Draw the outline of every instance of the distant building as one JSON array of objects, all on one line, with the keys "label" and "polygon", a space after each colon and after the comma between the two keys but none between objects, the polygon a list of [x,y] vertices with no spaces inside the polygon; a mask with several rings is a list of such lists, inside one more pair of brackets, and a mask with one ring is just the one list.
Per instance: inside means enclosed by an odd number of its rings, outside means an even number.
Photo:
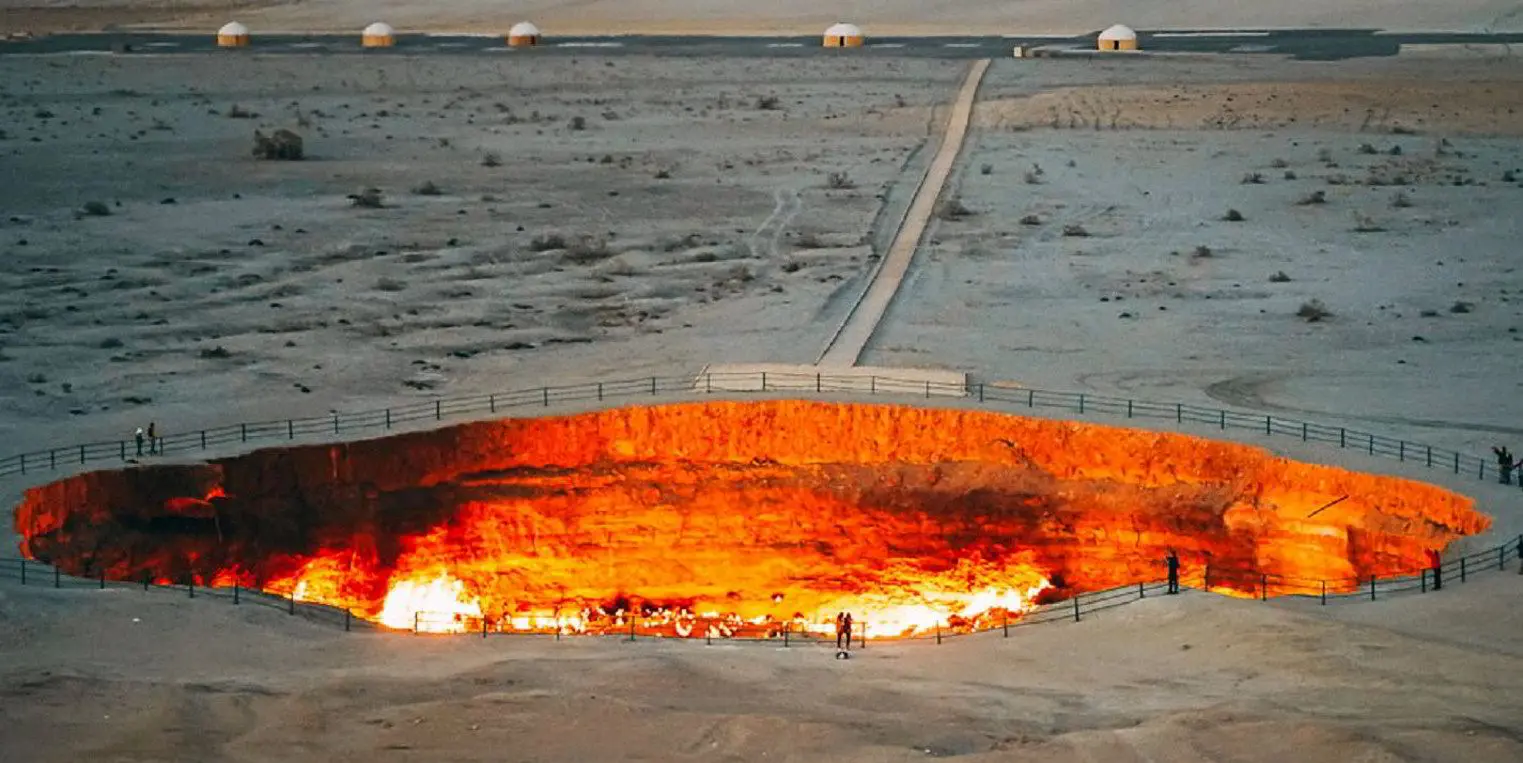
[{"label": "distant building", "polygon": [[507,44],[511,47],[529,47],[538,45],[541,40],[541,31],[532,22],[525,21],[515,24],[510,30],[507,37]]},{"label": "distant building", "polygon": [[1126,25],[1116,24],[1099,33],[1097,47],[1100,51],[1126,51],[1138,49],[1137,33]]},{"label": "distant building", "polygon": [[387,24],[380,22],[375,22],[366,27],[362,33],[362,46],[367,48],[378,47],[392,47],[395,43],[395,36],[394,29]]},{"label": "distant building", "polygon": [[222,47],[242,47],[250,45],[250,33],[248,28],[242,24],[235,21],[225,24],[217,33],[217,46]]},{"label": "distant building", "polygon": [[860,47],[865,43],[862,31],[858,26],[848,23],[840,22],[831,26],[824,32],[823,41],[824,47]]}]

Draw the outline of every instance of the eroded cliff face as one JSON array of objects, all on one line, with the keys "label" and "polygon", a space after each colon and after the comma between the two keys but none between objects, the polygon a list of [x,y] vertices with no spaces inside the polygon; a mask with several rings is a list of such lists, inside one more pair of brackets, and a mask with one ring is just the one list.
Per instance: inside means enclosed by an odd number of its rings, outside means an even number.
[{"label": "eroded cliff face", "polygon": [[992,608],[1019,609],[1040,591],[1094,590],[1163,577],[1163,556],[1176,548],[1190,577],[1210,564],[1214,583],[1256,591],[1262,574],[1317,581],[1407,572],[1422,566],[1423,552],[1490,525],[1468,498],[1430,485],[1280,459],[1256,448],[1186,436],[971,411],[793,401],[760,401],[633,407],[559,418],[501,420],[339,445],[272,449],[195,466],[153,466],[85,474],[29,490],[15,517],[24,553],[78,575],[261,587],[350,608],[364,617],[379,617],[399,583],[448,578],[490,618],[650,606],[735,614],[747,620],[926,604],[955,619],[1002,595]]}]

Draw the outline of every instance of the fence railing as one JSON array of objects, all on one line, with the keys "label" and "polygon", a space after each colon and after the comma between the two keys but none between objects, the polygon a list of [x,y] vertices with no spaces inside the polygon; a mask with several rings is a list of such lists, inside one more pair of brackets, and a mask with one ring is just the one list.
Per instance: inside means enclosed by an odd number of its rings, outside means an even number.
[{"label": "fence railing", "polygon": [[[700,399],[713,396],[735,397],[756,394],[881,396],[900,399],[956,397],[995,407],[1057,410],[1081,416],[1099,414],[1259,432],[1340,446],[1484,479],[1501,473],[1486,459],[1432,446],[1331,425],[1178,403],[1161,403],[1098,395],[981,384],[955,384],[881,376],[817,373],[739,372],[629,379],[533,388],[493,394],[437,399],[369,411],[246,423],[178,433],[144,445],[144,456],[152,447],[162,454],[191,453],[222,445],[339,437],[346,434],[384,432],[411,423],[468,419],[566,404],[637,398]],[[1180,581],[1185,587],[1267,597],[1315,597],[1325,602],[1430,590],[1434,584],[1429,570],[1365,579],[1315,580],[1263,574],[1255,570],[1212,567]],[[350,629],[360,622],[345,610],[242,588],[205,588],[70,577],[44,562],[0,557],[0,576],[30,585],[49,584],[59,588],[141,586],[147,591],[172,590],[278,608]],[[1140,583],[1076,596],[1029,611],[1020,618],[991,627],[916,635],[909,639],[937,639],[1071,619],[1140,600],[1165,588],[1165,583]],[[125,439],[59,447],[0,458],[0,477],[29,474],[99,461],[127,462],[138,457],[136,442]],[[1523,539],[1446,562],[1441,569],[1445,584],[1488,570],[1497,570],[1523,555]],[[809,643],[834,640],[810,634],[772,630],[755,637]],[[489,634],[519,632],[487,621],[467,630]],[[634,624],[630,636],[657,635],[661,630]],[[414,626],[423,631],[433,616],[424,612]],[[861,631],[870,633],[873,625],[867,621]]]},{"label": "fence railing", "polygon": [[[1462,585],[1477,575],[1507,570],[1510,562],[1518,562],[1518,574],[1523,575],[1523,538],[1444,562],[1436,576],[1430,568],[1392,575],[1319,580],[1262,573],[1241,568],[1209,567],[1180,577],[1180,589],[1228,593],[1243,598],[1316,600],[1322,605],[1436,591],[1442,586]],[[833,636],[787,622],[739,623],[721,618],[694,618],[687,621],[687,632],[674,628],[672,615],[647,616],[629,613],[587,629],[540,624],[518,625],[513,618],[460,618],[439,612],[418,612],[412,622],[412,633],[553,638],[677,638],[708,643],[759,641],[802,646],[836,643]],[[237,587],[199,587],[194,584],[167,584],[146,579],[140,583],[73,577],[46,563],[16,558],[0,558],[0,578],[28,585],[58,588],[137,588],[147,593],[156,591],[268,607],[348,631],[358,628],[373,630],[376,626],[340,608],[304,601],[288,593],[284,595]],[[1013,629],[1056,622],[1076,622],[1100,612],[1166,594],[1168,582],[1146,581],[1095,592],[1081,593],[1037,607],[1014,618],[986,619],[974,624],[945,623],[910,635],[886,633],[869,619],[857,621],[852,643],[865,647],[869,641],[936,641],[998,631],[1007,637]]]},{"label": "fence railing", "polygon": [[243,423],[197,430],[180,431],[139,447],[133,438],[66,445],[0,458],[0,477],[31,474],[102,461],[122,463],[152,454],[187,454],[222,446],[340,437],[347,434],[386,432],[410,423],[467,420],[558,405],[639,398],[700,399],[707,396],[740,397],[752,394],[863,395],[901,399],[955,397],[995,407],[1053,410],[1080,416],[1099,414],[1204,426],[1222,430],[1246,430],[1326,444],[1477,477],[1501,476],[1497,466],[1488,459],[1448,449],[1352,429],[1294,419],[1178,403],[1162,403],[1078,392],[1061,392],[976,383],[956,384],[881,376],[817,373],[740,372],[627,379],[541,387],[473,396],[441,398],[366,411]]}]

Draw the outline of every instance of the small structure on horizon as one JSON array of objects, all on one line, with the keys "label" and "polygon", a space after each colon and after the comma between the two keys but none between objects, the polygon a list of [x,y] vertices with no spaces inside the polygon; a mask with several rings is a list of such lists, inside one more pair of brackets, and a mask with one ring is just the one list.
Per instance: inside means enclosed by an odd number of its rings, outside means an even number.
[{"label": "small structure on horizon", "polygon": [[242,47],[250,45],[250,33],[248,28],[242,24],[235,21],[226,24],[220,28],[217,34],[217,46],[222,47]]},{"label": "small structure on horizon", "polygon": [[362,46],[367,48],[384,47],[392,47],[395,43],[395,32],[391,26],[382,22],[375,22],[366,27],[362,33]]},{"label": "small structure on horizon", "polygon": [[514,25],[510,30],[507,36],[507,43],[509,47],[530,47],[538,45],[541,40],[541,31],[532,23],[525,20]]},{"label": "small structure on horizon", "polygon": [[1101,51],[1130,51],[1138,49],[1138,41],[1136,32],[1125,25],[1117,24],[1104,30],[1098,35],[1097,44],[1097,49]]},{"label": "small structure on horizon", "polygon": [[861,47],[864,43],[864,37],[861,28],[853,24],[842,22],[838,22],[827,29],[823,36],[823,47]]}]

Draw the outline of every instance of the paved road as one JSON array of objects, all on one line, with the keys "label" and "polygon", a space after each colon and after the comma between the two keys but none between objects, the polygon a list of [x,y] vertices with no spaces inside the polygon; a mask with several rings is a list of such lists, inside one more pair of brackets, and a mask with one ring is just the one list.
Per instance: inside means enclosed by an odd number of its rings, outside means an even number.
[{"label": "paved road", "polygon": [[[541,47],[531,50],[506,48],[502,37],[400,34],[395,48],[368,50],[366,55],[452,54],[515,55],[639,54],[692,57],[731,56],[775,57],[813,55],[958,58],[971,59],[1008,56],[1015,45],[1024,44],[1088,51],[1093,48],[1094,33],[1067,38],[1006,35],[955,37],[871,37],[864,48],[844,50],[821,48],[819,37],[730,37],[692,36],[549,37]],[[1322,60],[1395,55],[1403,44],[1523,44],[1523,33],[1495,34],[1424,33],[1385,34],[1373,29],[1326,29],[1217,32],[1162,30],[1139,32],[1140,44],[1147,51],[1167,53],[1268,53],[1308,60]],[[202,35],[115,32],[95,34],[58,34],[30,40],[0,43],[0,54],[79,53],[142,53],[165,54],[203,53],[215,50],[213,29]],[[225,54],[315,54],[360,51],[358,31],[352,35],[256,34],[251,48]]]},{"label": "paved road", "polygon": [[949,111],[940,147],[916,190],[910,206],[889,249],[867,288],[818,360],[818,366],[849,367],[857,364],[863,351],[878,327],[899,289],[912,261],[946,183],[960,154],[969,125],[978,89],[992,59],[980,59],[972,65]]}]

